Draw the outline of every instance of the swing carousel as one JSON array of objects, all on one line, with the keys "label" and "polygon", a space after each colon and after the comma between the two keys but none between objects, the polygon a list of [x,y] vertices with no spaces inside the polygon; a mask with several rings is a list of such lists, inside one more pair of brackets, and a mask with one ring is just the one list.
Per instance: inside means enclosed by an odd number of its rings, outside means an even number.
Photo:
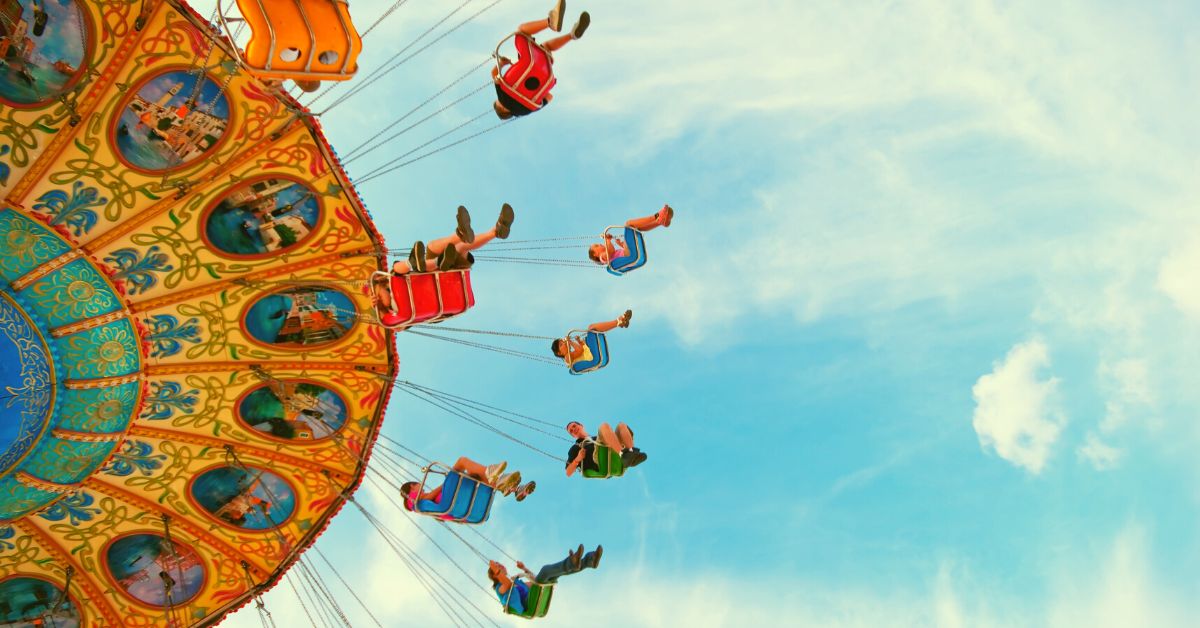
[{"label": "swing carousel", "polygon": [[[562,367],[562,359],[457,337],[455,333],[542,341],[556,338],[442,325],[475,306],[470,267],[395,275],[385,246],[343,165],[390,145],[397,137],[490,86],[490,82],[389,134],[486,66],[487,58],[340,160],[323,135],[319,118],[491,7],[495,1],[469,12],[466,1],[368,76],[352,79],[367,34],[405,2],[399,0],[359,35],[343,0],[223,1],[207,19],[179,0],[0,0],[0,479],[0,626],[208,626],[253,601],[265,625],[274,625],[260,595],[288,574],[304,611],[349,627],[340,599],[319,571],[342,577],[314,541],[347,503],[360,512],[456,625],[484,611],[353,497],[363,480],[379,487],[414,522],[443,527],[479,557],[507,555],[480,530],[502,488],[495,477],[474,474],[427,457],[379,431],[388,399],[398,391],[562,465],[563,422],[548,421],[399,378],[396,334],[440,339]],[[646,263],[642,234],[626,227],[623,250],[600,265],[511,252],[579,246],[580,237],[506,241],[480,261],[590,266],[621,275]],[[475,126],[490,110],[368,170],[360,184],[506,125]],[[554,584],[529,582],[521,605],[501,597],[502,611],[533,619],[547,614]],[[582,474],[591,480],[625,473],[617,443],[595,442],[595,461]],[[604,334],[579,330],[593,363],[568,371],[579,375],[609,363]],[[437,492],[434,499],[406,504],[405,483]]]}]

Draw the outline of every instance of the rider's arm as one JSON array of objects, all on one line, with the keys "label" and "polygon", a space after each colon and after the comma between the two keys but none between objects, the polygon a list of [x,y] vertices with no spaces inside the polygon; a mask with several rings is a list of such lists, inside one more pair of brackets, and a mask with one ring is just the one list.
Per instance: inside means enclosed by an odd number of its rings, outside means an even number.
[{"label": "rider's arm", "polygon": [[529,571],[526,567],[523,562],[517,561],[516,565],[523,575],[531,582],[536,582],[536,578],[533,573]]}]

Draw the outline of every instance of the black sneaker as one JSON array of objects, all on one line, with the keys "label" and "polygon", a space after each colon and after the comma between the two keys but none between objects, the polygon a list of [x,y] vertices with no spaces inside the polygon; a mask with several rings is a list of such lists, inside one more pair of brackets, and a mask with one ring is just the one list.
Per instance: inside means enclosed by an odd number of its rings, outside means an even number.
[{"label": "black sneaker", "polygon": [[626,468],[634,467],[642,463],[648,458],[647,454],[635,449],[628,449],[619,454],[621,455],[622,465]]},{"label": "black sneaker", "polygon": [[427,268],[426,261],[426,247],[423,241],[416,241],[412,248],[408,259],[411,272],[426,272]]},{"label": "black sneaker", "polygon": [[515,218],[515,214],[513,209],[510,204],[504,203],[495,227],[495,234],[498,239],[507,239],[510,234],[510,228]]},{"label": "black sneaker", "polygon": [[470,215],[464,206],[459,206],[457,210],[457,223],[456,234],[463,243],[473,243],[475,238],[475,234],[472,228]]},{"label": "black sneaker", "polygon": [[588,12],[585,11],[581,14],[579,19],[573,27],[571,33],[572,39],[578,40],[582,37],[590,24],[590,16]]},{"label": "black sneaker", "polygon": [[447,246],[443,252],[437,257],[438,271],[446,271],[455,269],[459,262],[458,252],[455,246],[452,244]]}]

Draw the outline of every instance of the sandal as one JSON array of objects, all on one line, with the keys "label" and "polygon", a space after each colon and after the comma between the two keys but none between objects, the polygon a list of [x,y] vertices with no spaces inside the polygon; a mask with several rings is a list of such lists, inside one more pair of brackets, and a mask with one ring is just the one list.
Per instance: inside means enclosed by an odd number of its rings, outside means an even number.
[{"label": "sandal", "polygon": [[426,255],[427,254],[425,243],[421,241],[416,241],[412,248],[408,259],[410,271],[423,272],[427,272]]},{"label": "sandal", "polygon": [[467,243],[473,243],[475,238],[475,234],[472,228],[470,215],[465,207],[460,205],[457,210],[457,227],[455,232],[462,242]]},{"label": "sandal", "polygon": [[628,328],[629,326],[632,315],[632,310],[626,310],[626,312],[618,318],[618,326],[622,328]]},{"label": "sandal", "polygon": [[504,202],[495,227],[495,237],[499,239],[507,239],[510,234],[510,229],[515,217],[514,211],[510,204]]}]

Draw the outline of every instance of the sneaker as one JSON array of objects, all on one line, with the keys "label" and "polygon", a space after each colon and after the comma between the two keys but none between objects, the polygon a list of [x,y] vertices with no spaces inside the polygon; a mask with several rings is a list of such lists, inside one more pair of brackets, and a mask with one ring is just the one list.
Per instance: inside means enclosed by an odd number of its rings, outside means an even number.
[{"label": "sneaker", "polygon": [[632,310],[626,310],[624,314],[618,319],[618,326],[622,328],[628,328],[629,326],[632,315]]},{"label": "sneaker", "polygon": [[582,560],[584,549],[583,545],[581,543],[574,552],[569,552],[569,562],[573,571],[578,571],[582,569]]},{"label": "sneaker", "polygon": [[556,5],[550,10],[547,21],[549,28],[556,32],[561,32],[563,23],[563,18],[565,11],[565,0],[557,0]]},{"label": "sneaker", "polygon": [[572,29],[571,34],[572,39],[577,40],[581,38],[590,24],[590,16],[588,12],[584,11],[580,16],[579,20],[575,24]]},{"label": "sneaker", "polygon": [[510,204],[504,202],[502,209],[495,226],[495,237],[501,239],[507,239],[510,234],[510,229],[515,217],[514,211]]},{"label": "sneaker", "polygon": [[669,227],[675,211],[668,205],[664,205],[663,209],[659,213],[659,220],[662,227]]},{"label": "sneaker", "polygon": [[536,482],[532,481],[518,488],[516,492],[515,499],[519,502],[524,500],[528,496],[533,493],[536,488]]},{"label": "sneaker", "polygon": [[437,258],[437,268],[440,272],[455,269],[459,262],[459,256],[456,248],[453,244],[449,244],[445,249]]},{"label": "sneaker", "polygon": [[621,456],[622,464],[625,468],[629,468],[637,466],[644,462],[648,457],[646,454],[636,449],[627,449],[620,454]]},{"label": "sneaker", "polygon": [[423,241],[416,241],[413,246],[408,259],[410,270],[416,272],[426,272],[427,268],[426,261],[426,247]]},{"label": "sneaker", "polygon": [[501,462],[486,467],[485,474],[485,479],[488,484],[495,485],[506,468],[507,462]]},{"label": "sneaker", "polygon": [[585,561],[585,565],[594,569],[598,567],[603,554],[603,549],[602,545],[598,545],[595,551],[589,554],[590,561]]},{"label": "sneaker", "polygon": [[463,243],[473,243],[475,238],[475,234],[472,228],[470,216],[466,208],[460,205],[457,210],[456,218],[457,222],[456,234]]},{"label": "sneaker", "polygon": [[512,494],[521,483],[521,475],[519,471],[515,471],[507,474],[500,478],[495,485],[495,489],[506,495]]}]

